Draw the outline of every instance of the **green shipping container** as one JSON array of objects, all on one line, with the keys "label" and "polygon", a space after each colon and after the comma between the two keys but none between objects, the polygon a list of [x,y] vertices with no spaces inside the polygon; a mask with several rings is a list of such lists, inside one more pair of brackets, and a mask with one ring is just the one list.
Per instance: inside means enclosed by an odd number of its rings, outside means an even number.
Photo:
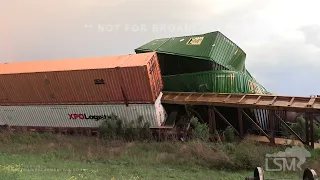
[{"label": "green shipping container", "polygon": [[244,51],[238,46],[220,32],[217,31],[204,34],[197,35],[176,37],[159,39],[154,40],[134,50],[137,53],[141,53],[155,51],[158,53],[160,66],[162,71],[162,75],[172,75],[205,71],[216,70],[230,70],[245,72],[245,61],[246,55]]},{"label": "green shipping container", "polygon": [[183,74],[177,75],[163,76],[164,87],[164,91],[192,92],[205,92],[226,93],[233,93],[256,94],[270,94],[266,89],[252,78],[245,73],[233,71],[228,71],[224,70],[222,71],[208,71],[204,72]]}]

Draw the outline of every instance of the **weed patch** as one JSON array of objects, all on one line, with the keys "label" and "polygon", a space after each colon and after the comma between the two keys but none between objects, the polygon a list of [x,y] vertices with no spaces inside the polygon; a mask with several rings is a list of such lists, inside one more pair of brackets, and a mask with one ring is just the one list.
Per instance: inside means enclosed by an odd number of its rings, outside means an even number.
[{"label": "weed patch", "polygon": [[142,116],[141,115],[138,119],[127,122],[127,123],[118,117],[113,114],[111,116],[107,117],[107,118],[102,124],[99,128],[99,131],[102,137],[109,140],[114,140],[119,139],[129,141],[151,139],[152,135],[150,129],[150,125],[148,121],[144,122],[144,120]]}]

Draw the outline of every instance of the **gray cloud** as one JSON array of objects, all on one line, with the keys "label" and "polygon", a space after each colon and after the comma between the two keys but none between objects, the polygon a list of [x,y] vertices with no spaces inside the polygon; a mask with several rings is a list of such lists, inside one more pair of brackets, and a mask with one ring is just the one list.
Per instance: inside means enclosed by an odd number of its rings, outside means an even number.
[{"label": "gray cloud", "polygon": [[320,26],[318,25],[311,25],[309,26],[305,26],[299,29],[301,29],[301,30],[304,34],[306,41],[307,45],[308,44],[314,45],[320,48]]},{"label": "gray cloud", "polygon": [[260,46],[256,46],[248,48],[249,52],[247,63],[247,67],[267,89],[278,94],[295,95],[308,96],[312,94],[319,94],[320,85],[318,81],[320,66],[318,62],[318,57],[320,57],[320,49],[315,50],[309,47],[304,40],[293,40],[278,36]]}]

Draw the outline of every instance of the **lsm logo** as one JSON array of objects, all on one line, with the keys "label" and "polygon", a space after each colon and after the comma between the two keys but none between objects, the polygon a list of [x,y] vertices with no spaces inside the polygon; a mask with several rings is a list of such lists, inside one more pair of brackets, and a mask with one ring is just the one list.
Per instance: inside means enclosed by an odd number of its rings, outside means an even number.
[{"label": "lsm logo", "polygon": [[107,119],[108,116],[104,115],[89,115],[89,116],[86,114],[77,114],[73,113],[75,114],[68,114],[70,120],[71,119],[79,119],[83,120],[85,119],[94,120],[96,121],[103,120]]},{"label": "lsm logo", "polygon": [[303,165],[308,157],[311,157],[311,153],[308,150],[303,147],[294,146],[291,148],[287,148],[284,152],[282,151],[272,154],[266,154],[265,162],[266,170],[267,171],[296,171],[297,169],[302,170],[301,165]]}]

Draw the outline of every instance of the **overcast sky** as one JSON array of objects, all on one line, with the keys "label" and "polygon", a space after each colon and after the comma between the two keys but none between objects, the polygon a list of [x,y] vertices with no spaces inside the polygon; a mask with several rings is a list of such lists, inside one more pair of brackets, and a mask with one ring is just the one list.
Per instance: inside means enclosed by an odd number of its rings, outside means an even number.
[{"label": "overcast sky", "polygon": [[0,62],[4,62],[51,59],[113,55],[134,53],[134,49],[156,38],[198,34],[219,30],[237,44],[247,53],[246,66],[256,79],[270,91],[277,94],[288,95],[299,95],[308,96],[312,94],[320,94],[320,1],[316,0],[226,0],[133,0],[17,0],[2,1],[0,11],[1,26],[0,31]]}]

